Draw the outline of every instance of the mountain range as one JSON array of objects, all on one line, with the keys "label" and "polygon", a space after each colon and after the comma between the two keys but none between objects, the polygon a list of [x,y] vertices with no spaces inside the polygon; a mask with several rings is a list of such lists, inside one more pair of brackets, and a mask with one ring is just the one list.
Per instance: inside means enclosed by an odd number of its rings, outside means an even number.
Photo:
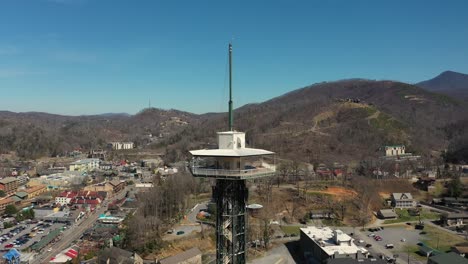
[{"label": "mountain range", "polygon": [[423,81],[416,84],[418,86],[434,92],[445,94],[451,96],[455,98],[468,99],[468,75],[452,71],[445,71],[439,75],[429,80]]},{"label": "mountain range", "polygon": [[[234,125],[236,130],[245,131],[249,145],[276,151],[281,157],[313,162],[350,162],[378,156],[381,146],[392,144],[405,144],[408,151],[429,158],[438,158],[441,150],[456,148],[468,137],[468,102],[451,96],[453,92],[464,92],[467,75],[445,71],[436,78],[413,85],[401,82],[354,79],[319,83],[299,89],[261,103],[245,105],[235,110]],[[165,149],[172,159],[183,158],[189,149],[214,147],[216,131],[227,130],[227,113],[211,113],[199,115],[181,111],[150,108],[133,115],[121,114],[109,114],[90,116],[66,116],[41,113],[26,113],[0,112],[0,152],[15,150],[21,157],[36,158],[42,155],[56,155],[77,148],[88,149],[102,147],[111,140],[130,140],[136,142],[139,147]],[[150,134],[158,139],[151,144]]]}]

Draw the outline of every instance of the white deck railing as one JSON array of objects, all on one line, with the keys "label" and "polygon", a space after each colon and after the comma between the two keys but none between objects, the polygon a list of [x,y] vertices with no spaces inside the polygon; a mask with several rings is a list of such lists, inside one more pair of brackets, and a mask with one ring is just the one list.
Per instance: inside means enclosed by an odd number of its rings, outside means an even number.
[{"label": "white deck railing", "polygon": [[274,173],[276,169],[274,165],[269,165],[269,167],[258,168],[239,170],[214,169],[207,168],[205,167],[193,166],[192,165],[191,170],[194,175],[199,175],[214,176],[214,177],[218,176],[222,177],[223,176],[241,177],[248,176],[258,176],[258,175]]}]

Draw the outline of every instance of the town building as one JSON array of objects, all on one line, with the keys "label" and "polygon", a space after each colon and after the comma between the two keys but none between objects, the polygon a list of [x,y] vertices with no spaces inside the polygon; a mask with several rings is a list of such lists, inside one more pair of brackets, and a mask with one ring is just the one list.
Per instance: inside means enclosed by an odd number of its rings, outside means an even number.
[{"label": "town building", "polygon": [[96,158],[92,158],[88,159],[84,159],[78,160],[70,164],[69,169],[71,171],[91,171],[99,168],[100,160]]},{"label": "town building", "polygon": [[112,149],[117,150],[122,150],[133,149],[134,147],[134,143],[132,142],[110,142],[109,145]]},{"label": "town building", "polygon": [[391,203],[394,208],[412,208],[416,206],[416,202],[413,198],[411,194],[412,193],[392,193],[391,198]]},{"label": "town building", "polygon": [[16,178],[12,177],[7,177],[0,180],[0,190],[4,191],[7,195],[11,195],[15,193],[17,191],[18,187],[18,182]]},{"label": "town building", "polygon": [[201,264],[202,262],[202,252],[196,247],[195,247],[188,250],[170,257],[163,259],[159,261],[159,264]]},{"label": "town building", "polygon": [[378,211],[377,216],[381,219],[396,219],[398,216],[393,209],[382,209]]},{"label": "town building", "polygon": [[464,258],[457,254],[453,252],[448,252],[450,253],[443,253],[432,256],[428,258],[427,264],[468,264],[468,259]]},{"label": "town building", "polygon": [[106,192],[108,197],[110,197],[120,192],[121,190],[125,188],[126,184],[124,181],[114,180],[110,181],[107,181],[100,183],[92,185],[87,186],[83,189],[86,191],[102,192]]},{"label": "town building", "polygon": [[4,212],[6,207],[9,205],[13,205],[14,204],[14,200],[12,198],[8,197],[0,199],[0,212]]},{"label": "town building", "polygon": [[28,193],[28,199],[30,199],[39,196],[47,191],[47,189],[45,185],[36,185],[27,188],[21,191]]},{"label": "town building", "polygon": [[68,188],[73,185],[77,185],[82,183],[84,178],[82,172],[76,171],[65,171],[67,172],[48,175],[44,175],[37,178],[31,178],[28,184],[30,186],[42,185],[46,186],[47,190],[51,190],[64,189]]},{"label": "town building", "polygon": [[55,203],[61,205],[66,205],[70,204],[72,199],[76,197],[77,193],[78,192],[67,191],[65,191],[59,194],[59,195],[55,197]]},{"label": "town building", "polygon": [[440,220],[443,226],[462,226],[466,224],[468,220],[468,214],[466,213],[454,213],[444,212],[446,213],[442,213],[441,216]]},{"label": "town building", "polygon": [[309,262],[326,263],[330,259],[342,258],[359,259],[364,259],[368,257],[368,252],[365,248],[360,247],[353,243],[354,239],[340,230],[333,230],[328,227],[320,227],[311,226],[304,228],[300,228],[300,243],[304,256]]}]

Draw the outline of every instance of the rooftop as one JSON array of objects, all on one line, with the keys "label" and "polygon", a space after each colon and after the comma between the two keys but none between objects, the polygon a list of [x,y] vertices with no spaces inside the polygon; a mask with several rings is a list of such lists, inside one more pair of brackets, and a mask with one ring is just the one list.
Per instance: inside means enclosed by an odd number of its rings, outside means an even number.
[{"label": "rooftop", "polygon": [[394,199],[399,200],[412,200],[413,198],[411,194],[412,193],[392,193],[392,197],[393,195]]},{"label": "rooftop", "polygon": [[305,228],[300,228],[301,232],[307,236],[318,245],[329,255],[333,255],[337,252],[339,254],[354,254],[358,252],[365,254],[368,252],[365,248],[359,247],[352,242],[354,239],[340,230],[333,230],[328,227],[320,227],[310,226]]},{"label": "rooftop", "polygon": [[7,177],[5,178],[4,178],[0,180],[0,184],[6,184],[11,183],[17,181],[17,179],[13,177]]},{"label": "rooftop", "polygon": [[261,149],[247,148],[241,148],[237,149],[212,149],[194,150],[189,152],[194,156],[217,157],[244,157],[253,156],[268,155],[272,155],[276,153],[269,151]]},{"label": "rooftop", "polygon": [[84,159],[78,160],[74,162],[71,163],[71,165],[77,165],[91,163],[95,162],[99,162],[100,160],[96,158],[92,158],[88,159]]},{"label": "rooftop", "polygon": [[444,253],[433,256],[429,258],[432,262],[433,263],[443,264],[447,263],[454,264],[468,264],[468,259],[464,258],[457,254],[453,252],[448,252],[450,253]]}]

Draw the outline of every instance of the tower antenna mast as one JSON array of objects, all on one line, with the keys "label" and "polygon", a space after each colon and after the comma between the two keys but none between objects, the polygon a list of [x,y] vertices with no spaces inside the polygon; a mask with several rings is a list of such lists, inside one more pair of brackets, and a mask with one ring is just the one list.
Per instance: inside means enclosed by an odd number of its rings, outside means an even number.
[{"label": "tower antenna mast", "polygon": [[233,131],[233,110],[232,91],[232,45],[233,44],[229,43],[229,131]]}]

